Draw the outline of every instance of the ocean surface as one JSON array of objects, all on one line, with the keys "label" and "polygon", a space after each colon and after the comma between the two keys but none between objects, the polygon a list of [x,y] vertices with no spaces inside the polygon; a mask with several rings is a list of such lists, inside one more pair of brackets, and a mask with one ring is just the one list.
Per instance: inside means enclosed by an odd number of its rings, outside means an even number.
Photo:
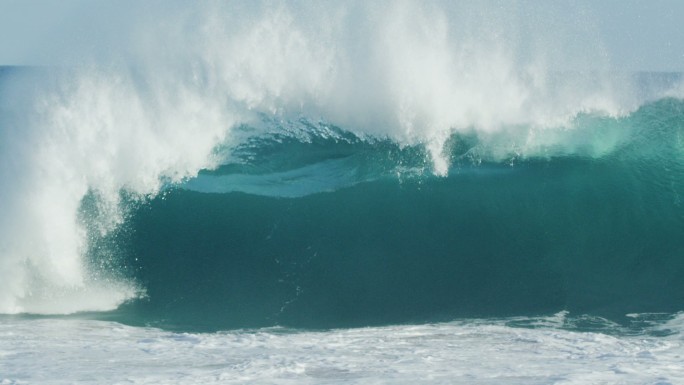
[{"label": "ocean surface", "polygon": [[[136,43],[117,60],[57,66],[0,67],[0,384],[145,383],[382,384],[684,384],[684,75],[678,72],[584,71],[545,68],[531,47],[510,49],[512,36],[477,29],[476,17],[465,20],[445,9],[427,10],[408,1],[382,12],[371,6],[356,6],[339,13],[314,7],[219,7],[189,15],[182,26],[148,25],[135,29]],[[171,36],[182,40],[165,50],[158,44]]]}]

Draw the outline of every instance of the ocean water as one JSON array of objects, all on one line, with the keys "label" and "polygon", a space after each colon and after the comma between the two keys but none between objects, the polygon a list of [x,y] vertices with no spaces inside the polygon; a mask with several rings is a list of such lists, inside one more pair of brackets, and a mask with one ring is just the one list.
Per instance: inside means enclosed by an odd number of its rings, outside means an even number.
[{"label": "ocean water", "polygon": [[634,316],[634,323],[643,325],[658,319],[660,326],[649,325],[648,332],[625,329],[601,319],[579,318],[573,320],[564,313],[542,318],[476,319],[446,323],[310,331],[270,328],[198,334],[128,326],[118,323],[77,319],[3,320],[0,329],[3,384],[44,383],[92,383],[181,384],[190,382],[212,384],[348,384],[352,383],[393,384],[427,383],[432,384],[676,384],[682,382],[681,357],[681,315],[665,321],[662,315]]},{"label": "ocean water", "polygon": [[[600,61],[600,42],[591,37],[579,52],[561,43],[578,35],[536,20],[517,19],[500,7],[433,4],[429,6],[408,2],[376,6],[350,3],[324,8],[314,4],[215,4],[165,11],[170,24],[136,21],[113,54],[59,66],[0,67],[0,384],[65,383],[180,383],[349,384],[353,383],[508,384],[674,384],[684,382],[684,339],[684,75],[676,72],[633,72]],[[531,41],[511,32],[522,30],[537,37]]]}]

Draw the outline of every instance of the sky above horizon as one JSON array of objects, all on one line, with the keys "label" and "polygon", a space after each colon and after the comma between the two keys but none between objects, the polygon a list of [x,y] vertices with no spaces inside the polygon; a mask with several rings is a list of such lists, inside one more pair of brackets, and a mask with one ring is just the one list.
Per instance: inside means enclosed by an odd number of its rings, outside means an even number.
[{"label": "sky above horizon", "polygon": [[[188,3],[177,1],[139,3],[132,1],[101,1],[71,0],[55,1],[33,0],[0,0],[0,65],[51,65],[60,63],[65,56],[87,53],[97,54],[111,49],[117,38],[133,25],[142,20],[153,20],[154,12],[176,7],[186,7]],[[546,16],[551,15],[556,24],[558,20],[578,30],[584,28],[585,21],[590,21],[606,54],[617,68],[633,71],[684,71],[684,0],[655,0],[650,2],[633,0],[606,0],[602,1],[580,0],[574,2],[531,0],[513,2],[495,1],[486,3],[493,7],[501,4],[518,6],[532,12],[539,8],[546,8]],[[586,20],[567,20],[568,7],[573,7],[575,17],[579,14]],[[164,18],[164,12],[160,12],[159,18]]]}]

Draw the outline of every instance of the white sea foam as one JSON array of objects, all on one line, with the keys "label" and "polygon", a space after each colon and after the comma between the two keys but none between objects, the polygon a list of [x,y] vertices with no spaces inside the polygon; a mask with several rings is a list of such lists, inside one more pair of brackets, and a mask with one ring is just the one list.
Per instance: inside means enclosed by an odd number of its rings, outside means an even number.
[{"label": "white sea foam", "polygon": [[[111,300],[91,307],[92,301],[83,301],[82,290],[102,291],[102,286],[89,275],[83,257],[87,247],[86,230],[79,217],[80,202],[89,191],[96,195],[99,210],[98,227],[104,233],[120,224],[123,219],[119,204],[119,190],[124,189],[139,194],[153,194],[160,190],[162,179],[174,182],[193,175],[200,169],[211,165],[212,148],[225,139],[233,122],[218,99],[194,100],[195,95],[172,91],[156,92],[143,98],[130,79],[109,73],[103,74],[96,71],[89,74],[57,74],[59,84],[53,87],[40,87],[23,113],[27,115],[2,123],[5,136],[3,159],[12,160],[2,165],[2,179],[8,183],[2,185],[3,203],[10,213],[2,217],[2,267],[0,313],[41,312],[44,307],[36,308],[33,304],[46,302],[35,296],[50,292],[51,301],[58,292],[66,297],[57,302],[72,302],[62,310],[52,307],[55,312],[113,309],[136,290],[128,288],[118,294],[98,296]],[[128,285],[120,284],[109,287],[123,287]]]},{"label": "white sea foam", "polygon": [[[558,329],[556,318],[552,317],[533,328],[508,327],[505,321],[465,321],[445,324],[351,329],[320,332],[300,332],[272,329],[205,334],[173,333],[150,328],[131,327],[109,322],[81,320],[0,320],[0,384],[94,384],[98,383],[171,384],[193,383],[200,384],[455,384],[678,384],[684,382],[684,369],[680,363],[684,347],[680,333],[663,337],[616,335]],[[681,319],[676,319],[661,327],[675,328],[681,326]]]}]

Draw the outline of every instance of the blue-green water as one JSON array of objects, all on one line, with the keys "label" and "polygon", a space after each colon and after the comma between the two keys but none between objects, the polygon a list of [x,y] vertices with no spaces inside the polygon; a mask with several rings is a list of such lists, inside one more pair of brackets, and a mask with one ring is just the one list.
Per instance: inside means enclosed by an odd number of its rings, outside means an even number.
[{"label": "blue-green water", "polygon": [[454,135],[449,141],[451,167],[447,177],[429,173],[429,157],[421,145],[403,147],[386,140],[362,139],[341,129],[302,121],[296,124],[311,134],[304,141],[288,130],[254,139],[232,151],[235,155],[221,167],[174,186],[150,201],[135,203],[124,226],[92,245],[91,258],[96,261],[115,244],[119,257],[110,259],[145,288],[147,297],[122,306],[113,316],[126,322],[194,330],[275,326],[322,328],[442,321],[467,317],[491,317],[550,314],[567,309],[572,314],[593,314],[619,321],[628,313],[676,312],[684,308],[684,102],[676,99],[664,99],[649,103],[622,119],[587,115],[575,118],[575,131],[595,133],[584,141],[602,139],[612,131],[624,138],[602,157],[588,157],[582,148],[545,156],[519,157],[491,160],[492,145],[474,134]]},{"label": "blue-green water", "polygon": [[[200,126],[209,136],[186,136],[187,126],[136,126],[150,117],[144,114],[127,121],[137,107],[102,84],[95,84],[102,100],[92,105],[91,88],[63,89],[61,97],[41,99],[44,89],[76,75],[69,72],[55,77],[44,71],[5,68],[3,92],[16,98],[4,100],[2,118],[3,194],[5,214],[3,218],[4,288],[0,293],[4,313],[63,314],[95,311],[89,317],[182,330],[216,330],[278,326],[313,329],[447,321],[457,319],[546,315],[567,311],[574,315],[586,314],[622,322],[629,313],[675,313],[684,309],[684,101],[664,95],[682,81],[679,74],[635,74],[632,79],[644,98],[639,107],[618,115],[600,111],[576,112],[561,124],[512,123],[488,130],[476,125],[451,130],[434,148],[436,133],[428,131],[423,138],[407,140],[371,129],[362,130],[304,116],[292,117],[262,112],[226,127]],[[39,111],[34,115],[21,114],[29,106]],[[131,126],[112,123],[112,116]],[[231,136],[219,136],[227,128]]]}]

